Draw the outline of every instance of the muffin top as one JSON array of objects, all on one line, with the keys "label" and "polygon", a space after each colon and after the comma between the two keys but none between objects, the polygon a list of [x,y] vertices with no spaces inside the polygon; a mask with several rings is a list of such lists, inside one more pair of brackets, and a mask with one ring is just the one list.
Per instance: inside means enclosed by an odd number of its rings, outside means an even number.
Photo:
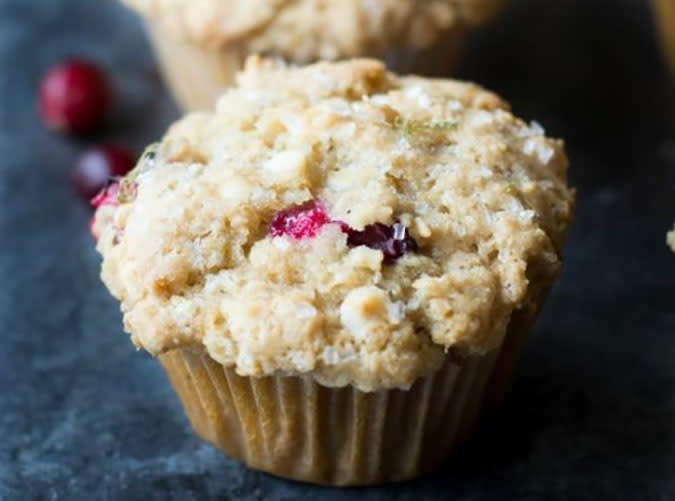
[{"label": "muffin top", "polygon": [[249,59],[235,86],[222,96],[214,113],[191,114],[172,126],[163,140],[145,154],[134,171],[110,191],[97,212],[95,227],[103,260],[102,279],[121,302],[125,326],[136,344],[156,354],[187,345],[205,349],[212,358],[244,375],[311,373],[321,385],[336,386],[351,384],[363,390],[407,386],[441,364],[449,349],[459,356],[486,353],[500,346],[513,311],[530,305],[554,279],[573,206],[573,194],[566,184],[567,161],[560,141],[546,138],[541,126],[516,119],[497,96],[470,83],[395,76],[376,60],[356,60],[297,68],[254,57]]},{"label": "muffin top", "polygon": [[503,0],[308,0],[123,0],[149,18],[159,22],[179,37],[214,48],[226,44],[250,52],[287,57],[296,62],[306,62],[319,59],[332,59],[381,54],[384,50],[394,47],[426,47],[435,42],[444,31],[463,25],[481,22],[493,13]]}]

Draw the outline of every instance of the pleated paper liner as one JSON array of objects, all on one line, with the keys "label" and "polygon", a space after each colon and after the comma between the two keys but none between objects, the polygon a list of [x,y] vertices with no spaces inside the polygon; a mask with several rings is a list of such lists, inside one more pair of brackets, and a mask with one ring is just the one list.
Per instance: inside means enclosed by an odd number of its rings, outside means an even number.
[{"label": "pleated paper liner", "polygon": [[[221,94],[230,86],[234,84],[236,73],[242,68],[248,54],[242,47],[232,44],[220,49],[209,48],[181,40],[155,22],[148,21],[146,25],[156,56],[165,79],[176,100],[184,111],[210,110]],[[382,56],[390,69],[405,75],[411,73],[430,76],[451,76],[463,48],[467,30],[459,28],[450,31],[441,42],[429,49],[403,49],[390,51]]]},{"label": "pleated paper liner", "polygon": [[291,479],[326,485],[367,485],[407,479],[432,469],[446,459],[453,446],[466,438],[473,428],[482,405],[486,387],[497,358],[496,352],[487,356],[469,358],[459,364],[449,359],[439,371],[420,380],[409,390],[386,390],[367,394],[350,387],[335,389],[318,385],[310,376],[241,377],[231,368],[225,368],[203,352],[180,348],[159,357],[183,404],[192,426],[199,435],[236,459],[255,469]]},{"label": "pleated paper liner", "polygon": [[532,265],[530,275],[531,287],[522,308],[513,312],[502,347],[487,355],[462,358],[448,356],[441,369],[418,381],[408,390],[385,390],[366,394],[351,387],[330,388],[319,385],[309,376],[273,376],[260,378],[244,377],[214,361],[202,349],[184,348],[163,354],[159,358],[182,402],[190,422],[197,433],[233,458],[253,468],[286,478],[325,485],[369,485],[405,480],[431,470],[445,461],[456,446],[467,439],[485,414],[491,412],[502,400],[534,322],[550,290],[554,276],[537,274],[538,266]]},{"label": "pleated paper liner", "polygon": [[664,53],[672,71],[675,72],[675,0],[652,0],[654,12],[661,37]]},{"label": "pleated paper liner", "polygon": [[529,275],[530,281],[530,289],[522,307],[512,313],[505,338],[499,350],[496,362],[487,387],[482,412],[491,413],[501,404],[508,391],[522,353],[527,343],[537,317],[548,297],[552,286],[553,277],[537,276],[532,271]]}]

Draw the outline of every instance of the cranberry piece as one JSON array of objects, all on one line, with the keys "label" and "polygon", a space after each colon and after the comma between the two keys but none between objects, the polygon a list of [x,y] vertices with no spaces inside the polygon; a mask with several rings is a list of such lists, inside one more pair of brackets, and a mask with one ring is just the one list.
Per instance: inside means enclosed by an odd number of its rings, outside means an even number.
[{"label": "cranberry piece", "polygon": [[132,153],[123,147],[111,145],[104,145],[86,151],[80,158],[72,172],[72,180],[77,191],[83,199],[88,201],[103,189],[111,178],[124,176],[134,167],[136,159]]},{"label": "cranberry piece", "polygon": [[118,206],[119,178],[111,178],[95,197],[91,198],[90,204],[97,209],[102,206],[109,205]]},{"label": "cranberry piece", "polygon": [[[102,206],[109,205],[114,206],[118,206],[119,178],[110,178],[105,185],[100,191],[90,202],[93,207],[97,209]],[[95,242],[99,239],[94,227],[97,215],[95,212],[89,221],[89,227],[90,233]]]},{"label": "cranberry piece", "polygon": [[292,207],[281,211],[276,214],[273,219],[270,226],[270,232],[273,237],[286,235],[296,239],[302,239],[314,237],[320,230],[325,225],[331,222],[331,220],[322,204],[316,201],[310,201],[301,205]]},{"label": "cranberry piece", "polygon": [[345,223],[331,219],[323,205],[317,201],[310,201],[301,205],[288,208],[276,213],[270,225],[270,234],[274,237],[286,235],[296,239],[304,239],[316,236],[323,226],[327,224],[337,224],[343,232],[347,234],[347,242],[350,247],[366,246],[373,249],[380,250],[384,256],[383,263],[390,264],[408,252],[415,252],[419,249],[416,241],[411,237],[407,228],[398,222],[391,226],[380,223],[376,223],[365,226],[363,230],[355,230]]},{"label": "cranberry piece", "polygon": [[89,231],[91,236],[95,242],[98,241],[98,235],[94,228],[96,220],[96,214],[95,214],[90,217],[89,222]]},{"label": "cranberry piece", "polygon": [[106,76],[96,65],[85,61],[77,60],[69,60],[53,67],[46,73],[40,85],[38,102],[39,112],[44,123],[48,128],[70,134],[82,134],[90,131],[101,123],[108,109],[110,102],[110,91]]},{"label": "cranberry piece", "polygon": [[363,230],[355,230],[345,225],[342,226],[343,231],[348,234],[347,242],[350,247],[363,246],[382,251],[384,255],[384,264],[390,264],[408,252],[417,252],[418,246],[414,239],[410,236],[406,227],[399,223],[390,226],[380,223],[377,223],[365,226]]}]

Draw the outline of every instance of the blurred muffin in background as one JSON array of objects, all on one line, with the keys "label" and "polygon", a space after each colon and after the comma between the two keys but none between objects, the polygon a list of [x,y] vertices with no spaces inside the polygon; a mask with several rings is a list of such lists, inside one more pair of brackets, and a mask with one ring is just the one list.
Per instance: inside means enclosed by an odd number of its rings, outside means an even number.
[{"label": "blurred muffin in background", "polygon": [[143,15],[158,59],[169,85],[180,105],[189,110],[210,108],[225,88],[233,83],[233,78],[249,54],[256,53],[281,58],[288,62],[302,64],[319,60],[335,60],[363,56],[372,56],[384,59],[391,68],[401,73],[448,76],[457,60],[469,29],[492,19],[506,0],[380,0],[376,2],[364,0],[342,0],[338,2],[318,0],[122,0]]},{"label": "blurred muffin in background", "polygon": [[652,0],[657,23],[660,30],[662,43],[667,61],[669,63],[671,70],[675,71],[675,0]]}]

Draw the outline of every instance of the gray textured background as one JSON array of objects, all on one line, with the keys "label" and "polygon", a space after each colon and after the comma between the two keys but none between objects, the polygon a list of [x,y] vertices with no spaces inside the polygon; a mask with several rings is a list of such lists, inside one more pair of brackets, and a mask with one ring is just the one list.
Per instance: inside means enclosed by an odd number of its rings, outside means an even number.
[{"label": "gray textured background", "polygon": [[121,330],[119,310],[97,279],[98,261],[86,229],[88,210],[71,194],[67,173],[82,146],[101,138],[75,143],[49,134],[40,127],[34,108],[34,90],[43,68],[69,54],[85,54],[113,72],[122,97],[104,136],[139,147],[157,137],[175,113],[160,82],[138,21],[114,2],[103,0],[0,0],[0,324],[3,330],[0,352],[0,499],[248,499],[465,499],[675,499],[675,258],[664,247],[664,233],[675,217],[675,92],[659,59],[645,0],[515,0],[499,25],[483,32],[473,41],[459,76],[480,81],[510,99],[517,114],[540,120],[551,134],[566,138],[572,162],[571,180],[579,189],[578,217],[569,247],[564,272],[526,353],[512,391],[504,407],[490,419],[483,432],[439,472],[413,482],[380,489],[331,490],[290,483],[244,469],[195,438],[157,362],[135,351]]}]

